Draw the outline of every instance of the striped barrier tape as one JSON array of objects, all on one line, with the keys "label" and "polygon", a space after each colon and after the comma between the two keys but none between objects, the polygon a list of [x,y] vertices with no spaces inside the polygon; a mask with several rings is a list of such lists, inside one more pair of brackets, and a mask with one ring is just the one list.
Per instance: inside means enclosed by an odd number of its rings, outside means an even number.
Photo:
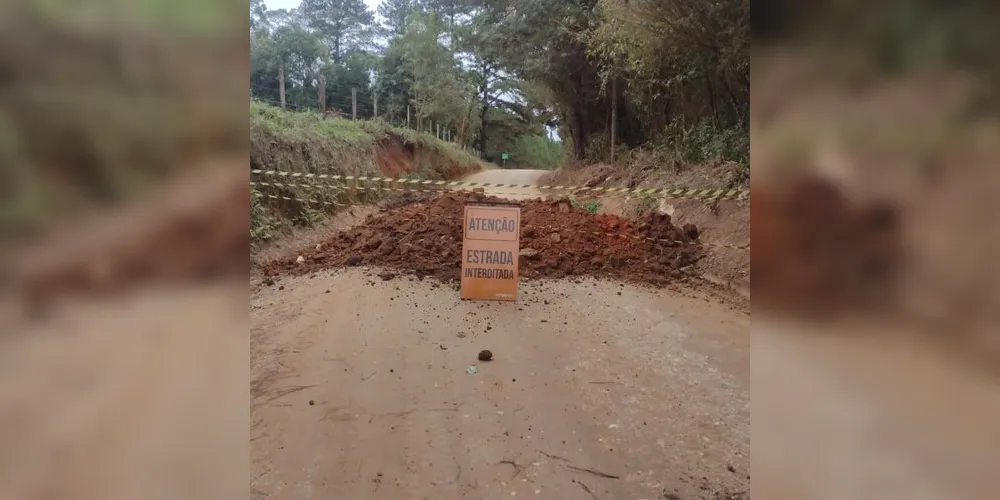
[{"label": "striped barrier tape", "polygon": [[[544,226],[529,224],[525,224],[521,227],[556,232],[572,232],[597,236],[608,236],[629,239],[642,240],[659,243],[665,243],[673,245],[689,245],[718,248],[723,248],[737,250],[746,250],[750,249],[750,245],[732,245],[709,243],[693,241],[686,241],[655,238],[637,235],[631,235],[593,231],[585,231],[577,229],[552,226]],[[324,205],[341,207],[347,205],[339,203],[316,200],[303,200],[296,198],[272,195],[261,195],[267,198],[290,201],[294,201]]]},{"label": "striped barrier tape", "polygon": [[[467,192],[467,190],[460,189],[452,190],[418,189],[371,186],[356,186],[342,185],[336,186],[328,184],[306,184],[284,183],[260,182],[252,181],[249,184],[261,186],[285,188],[330,188],[336,190],[377,190],[401,192],[426,193],[444,193]],[[519,193],[491,192],[490,195],[525,196],[531,196],[524,193]],[[540,199],[546,195],[538,195]]]},{"label": "striped barrier tape", "polygon": [[683,199],[730,200],[741,200],[749,197],[749,190],[731,189],[710,189],[677,187],[653,188],[603,187],[521,184],[471,182],[460,181],[426,180],[407,178],[400,178],[357,176],[330,174],[319,174],[256,169],[252,169],[251,174],[270,175],[298,178],[309,178],[342,181],[383,182],[410,185],[449,187],[466,186],[471,187],[524,189],[580,191],[588,191],[597,194],[628,194],[642,196]]}]

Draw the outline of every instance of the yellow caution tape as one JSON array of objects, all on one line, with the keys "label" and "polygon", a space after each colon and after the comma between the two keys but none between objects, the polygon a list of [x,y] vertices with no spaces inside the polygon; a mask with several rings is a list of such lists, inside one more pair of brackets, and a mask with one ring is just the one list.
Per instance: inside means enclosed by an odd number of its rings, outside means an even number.
[{"label": "yellow caution tape", "polygon": [[[325,188],[329,188],[335,190],[376,190],[400,192],[450,193],[463,192],[468,191],[463,189],[449,190],[419,189],[405,188],[399,188],[376,186],[361,186],[318,184],[275,183],[250,181],[250,185],[285,188],[304,188],[308,189]],[[490,195],[525,196],[531,196],[524,193],[517,193],[491,192]],[[546,195],[538,195],[540,199]]]},{"label": "yellow caution tape", "polygon": [[299,178],[323,179],[341,181],[384,182],[411,185],[450,187],[464,186],[473,187],[551,190],[560,191],[587,192],[644,196],[684,199],[733,200],[745,199],[749,197],[749,190],[731,189],[711,189],[678,187],[652,188],[602,187],[520,184],[472,182],[379,177],[341,175],[333,174],[319,174],[256,169],[251,169],[252,174],[270,175]]}]

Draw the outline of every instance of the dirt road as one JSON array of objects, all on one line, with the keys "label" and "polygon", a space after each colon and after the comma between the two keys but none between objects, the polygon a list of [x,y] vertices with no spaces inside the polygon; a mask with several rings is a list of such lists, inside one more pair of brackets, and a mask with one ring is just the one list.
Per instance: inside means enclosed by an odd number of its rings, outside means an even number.
[{"label": "dirt road", "polygon": [[[747,490],[749,459],[749,316],[697,299],[606,282],[536,282],[525,285],[519,304],[460,302],[453,288],[400,278],[385,280],[354,269],[300,278],[285,278],[255,295],[252,307],[253,489],[258,498],[512,498],[589,498],[588,489],[599,498],[658,498],[675,490],[681,499],[711,498],[705,489]],[[480,349],[491,349],[496,359],[487,363],[475,359]]]},{"label": "dirt road", "polygon": [[[486,183],[521,184],[540,184],[544,176],[552,172],[544,170],[520,169],[493,169],[479,172],[466,177],[462,180],[467,182]],[[543,192],[533,188],[486,188],[487,193],[500,192],[505,198],[517,200],[535,198],[543,195]]]},{"label": "dirt road", "polygon": [[[604,281],[574,280],[522,282],[522,296],[516,304],[461,302],[453,286],[355,269],[321,271],[314,276],[286,277],[253,293],[251,306],[252,436],[252,491],[255,498],[296,499],[320,498],[481,499],[521,497],[544,498],[713,498],[714,491],[741,492],[749,490],[749,314],[698,298]],[[466,179],[473,182],[537,183],[544,171],[494,169]],[[491,349],[496,358],[488,363],[476,360],[480,349]],[[538,192],[522,189],[524,197]]]}]

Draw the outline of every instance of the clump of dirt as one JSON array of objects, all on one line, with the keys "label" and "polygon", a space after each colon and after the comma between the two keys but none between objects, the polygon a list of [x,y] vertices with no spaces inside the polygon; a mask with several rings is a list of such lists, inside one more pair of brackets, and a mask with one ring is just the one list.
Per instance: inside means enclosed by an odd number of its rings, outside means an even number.
[{"label": "clump of dirt", "polygon": [[[749,250],[731,248],[750,244],[750,204],[745,201],[726,200],[717,202],[695,199],[650,198],[639,196],[606,195],[597,197],[585,191],[573,193],[578,199],[597,198],[601,211],[631,217],[653,209],[671,215],[676,223],[693,223],[701,232],[700,239],[708,253],[698,263],[699,272],[705,277],[744,295],[750,294],[751,258]],[[732,162],[716,161],[703,164],[688,164],[675,161],[665,162],[654,154],[635,151],[630,161],[615,167],[598,164],[575,168],[560,169],[544,183],[574,186],[599,187],[656,188],[675,186],[712,189],[745,187],[739,181],[743,166]]]},{"label": "clump of dirt", "polygon": [[[634,221],[611,215],[593,215],[565,200],[546,201],[531,200],[519,202],[521,210],[520,276],[528,278],[558,278],[580,275],[597,275],[656,285],[688,279],[683,270],[701,257],[701,248],[697,245],[698,231],[694,226],[674,227],[669,216],[649,213]],[[507,201],[475,194],[457,193],[387,210],[381,214],[371,216],[364,224],[333,236],[318,247],[303,251],[304,262],[298,263],[296,254],[264,265],[264,274],[270,276],[284,273],[307,274],[323,269],[340,266],[378,265],[409,271],[421,277],[428,276],[447,281],[460,279],[462,236],[462,218],[464,206],[471,202],[512,203]]]},{"label": "clump of dirt", "polygon": [[751,196],[754,228],[752,256],[757,278],[753,285],[753,292],[760,304],[790,312],[824,313],[851,308],[881,308],[891,304],[902,269],[903,255],[899,215],[894,207],[885,203],[853,204],[832,183],[813,177],[803,177],[779,186],[755,186]]}]

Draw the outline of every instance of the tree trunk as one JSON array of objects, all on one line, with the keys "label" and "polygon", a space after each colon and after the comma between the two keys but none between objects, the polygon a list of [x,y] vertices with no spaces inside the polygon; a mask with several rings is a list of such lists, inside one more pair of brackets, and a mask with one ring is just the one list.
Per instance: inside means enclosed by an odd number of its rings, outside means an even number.
[{"label": "tree trunk", "polygon": [[318,105],[321,113],[326,112],[326,78],[324,74],[320,73],[317,79],[317,91]]},{"label": "tree trunk", "polygon": [[286,108],[285,81],[285,68],[284,61],[279,62],[279,67],[278,76],[279,86],[280,104],[283,109]]},{"label": "tree trunk", "polygon": [[471,116],[475,107],[475,96],[470,100],[466,115],[462,121],[458,133],[457,139],[460,144],[465,145],[468,137],[469,128],[469,124],[471,121]]},{"label": "tree trunk", "polygon": [[484,70],[484,78],[481,86],[482,94],[482,99],[480,111],[481,124],[479,141],[480,149],[480,158],[485,160],[485,153],[487,149],[487,116],[489,108],[489,79],[485,69]]},{"label": "tree trunk", "polygon": [[613,169],[615,165],[615,154],[617,131],[617,76],[612,79],[611,96],[611,113],[610,136],[610,163]]},{"label": "tree trunk", "polygon": [[488,101],[484,100],[480,113],[481,120],[481,124],[479,141],[480,155],[481,159],[485,159],[485,153],[487,149],[487,144],[488,140],[487,135],[487,123],[486,118],[489,108]]},{"label": "tree trunk", "polygon": [[578,161],[582,161],[585,159],[586,147],[586,134],[584,113],[577,108],[574,112],[574,118],[575,124],[570,124],[573,132],[573,140],[574,158]]}]

